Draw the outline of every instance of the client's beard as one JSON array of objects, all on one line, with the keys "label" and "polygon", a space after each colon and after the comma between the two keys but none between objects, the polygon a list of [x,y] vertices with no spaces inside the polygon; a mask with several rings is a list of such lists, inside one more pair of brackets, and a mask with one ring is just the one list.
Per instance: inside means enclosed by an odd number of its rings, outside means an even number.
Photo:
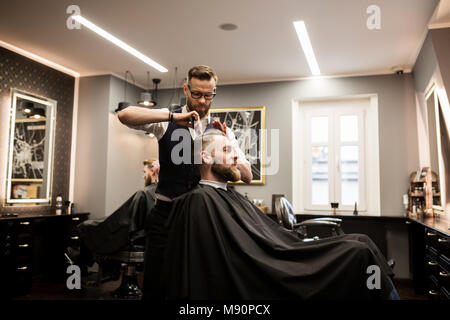
[{"label": "client's beard", "polygon": [[211,169],[214,174],[220,179],[226,181],[235,182],[240,180],[241,176],[240,172],[237,168],[233,168],[229,165],[221,164],[212,164]]},{"label": "client's beard", "polygon": [[148,185],[152,184],[152,178],[151,176],[147,176],[149,177],[145,178],[145,187],[150,186]]}]

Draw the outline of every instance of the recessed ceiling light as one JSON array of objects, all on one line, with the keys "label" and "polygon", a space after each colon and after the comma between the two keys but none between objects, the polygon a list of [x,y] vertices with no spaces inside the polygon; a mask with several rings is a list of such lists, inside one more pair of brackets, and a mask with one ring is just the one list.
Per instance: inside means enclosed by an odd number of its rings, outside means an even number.
[{"label": "recessed ceiling light", "polygon": [[237,25],[230,23],[224,23],[219,26],[220,29],[227,31],[231,31],[237,29],[238,27]]},{"label": "recessed ceiling light", "polygon": [[320,75],[320,70],[316,59],[314,53],[308,34],[306,28],[304,21],[294,21],[293,23],[296,31],[304,53],[306,57],[308,64],[313,75],[318,76],[316,75]]},{"label": "recessed ceiling light", "polygon": [[104,38],[110,41],[121,48],[147,64],[161,72],[168,72],[168,69],[159,64],[124,42],[117,38],[112,35],[85,18],[79,15],[73,15],[72,18]]}]

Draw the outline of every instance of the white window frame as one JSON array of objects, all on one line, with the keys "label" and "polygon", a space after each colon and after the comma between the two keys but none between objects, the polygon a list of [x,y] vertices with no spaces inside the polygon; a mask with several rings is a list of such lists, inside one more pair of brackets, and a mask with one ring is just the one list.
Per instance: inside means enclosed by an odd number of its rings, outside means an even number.
[{"label": "white window frame", "polygon": [[[292,119],[293,129],[293,200],[294,210],[299,213],[308,212],[331,212],[331,205],[312,205],[311,190],[312,183],[311,174],[311,150],[313,146],[328,145],[329,183],[329,202],[339,202],[338,212],[346,213],[353,212],[354,205],[347,205],[343,206],[340,200],[341,188],[340,170],[334,170],[338,165],[340,168],[340,147],[347,145],[357,145],[359,149],[359,165],[358,169],[359,177],[358,183],[359,193],[358,213],[365,215],[380,215],[380,197],[378,139],[378,101],[376,95],[331,98],[320,101],[312,100],[293,101]],[[340,142],[340,119],[341,115],[358,115],[358,142]],[[311,143],[311,117],[323,115],[329,117],[328,143]],[[344,99],[351,103],[353,99],[357,100],[365,99],[363,107],[346,107],[344,102],[341,107],[338,102]],[[306,106],[312,102],[320,106],[322,101],[324,106],[317,108]],[[325,107],[331,103],[332,107]]]}]

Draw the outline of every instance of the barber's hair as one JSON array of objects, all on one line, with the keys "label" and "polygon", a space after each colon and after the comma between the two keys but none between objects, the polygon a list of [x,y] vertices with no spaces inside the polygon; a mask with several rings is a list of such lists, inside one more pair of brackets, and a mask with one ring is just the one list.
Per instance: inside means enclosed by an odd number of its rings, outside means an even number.
[{"label": "barber's hair", "polygon": [[150,169],[153,168],[153,162],[159,160],[156,158],[151,157],[151,158],[146,159],[143,161],[143,165],[148,166]]},{"label": "barber's hair", "polygon": [[201,80],[205,80],[209,81],[213,78],[217,85],[218,77],[217,75],[211,67],[204,65],[198,65],[193,67],[189,70],[187,79],[187,83],[190,84],[192,78],[195,78]]}]

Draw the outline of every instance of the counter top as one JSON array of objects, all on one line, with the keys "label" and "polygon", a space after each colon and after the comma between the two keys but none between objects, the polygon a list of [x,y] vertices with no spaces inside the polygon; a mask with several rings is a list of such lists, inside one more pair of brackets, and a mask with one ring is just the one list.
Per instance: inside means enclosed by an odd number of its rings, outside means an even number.
[{"label": "counter top", "polygon": [[419,223],[427,227],[431,228],[448,236],[450,236],[450,220],[446,217],[440,217],[436,218],[432,217],[409,217],[408,219],[411,221]]},{"label": "counter top", "polygon": [[332,212],[328,213],[295,213],[297,219],[303,219],[301,220],[307,219],[323,217],[332,217],[339,218],[347,220],[365,220],[369,221],[371,220],[375,221],[398,222],[403,222],[407,220],[407,218],[403,216],[382,216],[366,215],[362,214],[354,215],[351,213],[339,213],[335,215]]},{"label": "counter top", "polygon": [[33,219],[42,218],[48,218],[67,217],[74,217],[78,216],[89,215],[89,213],[79,213],[65,214],[61,214],[58,215],[55,213],[48,212],[50,213],[18,213],[17,216],[11,215],[0,215],[0,221],[13,220]]}]

